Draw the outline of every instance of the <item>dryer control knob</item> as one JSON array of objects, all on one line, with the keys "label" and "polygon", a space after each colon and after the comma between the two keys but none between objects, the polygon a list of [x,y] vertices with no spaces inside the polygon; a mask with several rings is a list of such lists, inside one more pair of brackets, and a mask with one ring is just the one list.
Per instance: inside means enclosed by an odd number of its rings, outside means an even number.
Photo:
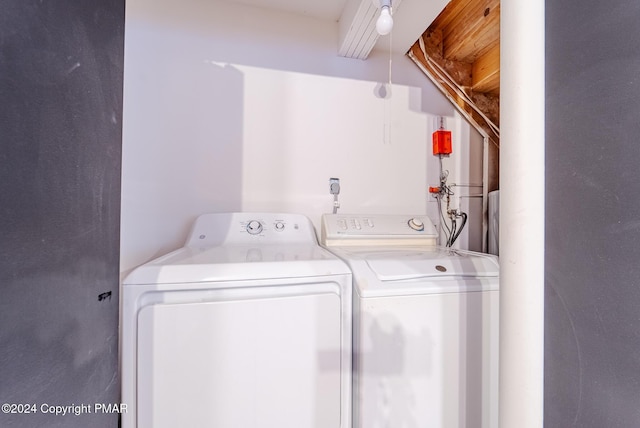
[{"label": "dryer control knob", "polygon": [[418,231],[423,231],[424,229],[424,224],[421,219],[415,218],[413,218],[409,220],[408,225],[409,225],[411,229]]},{"label": "dryer control knob", "polygon": [[259,221],[253,220],[247,224],[246,229],[249,234],[255,235],[261,233],[263,229],[262,225]]}]

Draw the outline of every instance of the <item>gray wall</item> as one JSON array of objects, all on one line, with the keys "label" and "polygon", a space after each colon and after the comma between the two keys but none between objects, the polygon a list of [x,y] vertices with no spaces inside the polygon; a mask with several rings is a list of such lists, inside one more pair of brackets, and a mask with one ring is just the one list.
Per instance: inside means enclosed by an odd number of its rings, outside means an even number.
[{"label": "gray wall", "polygon": [[546,262],[545,325],[545,427],[639,427],[640,422],[640,4],[637,0],[551,0],[546,2]]},{"label": "gray wall", "polygon": [[0,403],[36,404],[36,414],[0,414],[0,427],[114,427],[118,425],[118,414],[91,414],[60,416],[42,413],[44,406],[119,402],[118,357],[118,312],[120,168],[124,26],[124,0],[78,0],[72,1],[0,0]]}]

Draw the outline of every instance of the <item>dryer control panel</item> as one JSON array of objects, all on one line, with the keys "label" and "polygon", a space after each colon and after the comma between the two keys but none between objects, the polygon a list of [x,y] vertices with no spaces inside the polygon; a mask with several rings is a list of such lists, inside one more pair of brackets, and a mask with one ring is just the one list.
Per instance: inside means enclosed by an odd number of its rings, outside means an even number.
[{"label": "dryer control panel", "polygon": [[226,244],[253,244],[259,242],[263,244],[308,244],[317,245],[315,231],[309,219],[305,215],[282,213],[215,213],[201,215],[195,222],[185,246],[210,246]]},{"label": "dryer control panel", "polygon": [[321,243],[326,246],[383,245],[387,246],[400,245],[436,245],[438,235],[435,227],[430,219],[424,215],[359,215],[337,214],[325,214],[322,218],[322,226]]}]

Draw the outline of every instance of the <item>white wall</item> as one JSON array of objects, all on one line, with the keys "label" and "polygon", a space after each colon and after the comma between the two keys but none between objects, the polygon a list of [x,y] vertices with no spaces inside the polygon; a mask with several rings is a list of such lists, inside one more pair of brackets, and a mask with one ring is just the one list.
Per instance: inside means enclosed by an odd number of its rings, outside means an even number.
[{"label": "white wall", "polygon": [[428,171],[435,166],[430,147],[435,115],[447,116],[456,140],[456,129],[460,129],[460,145],[468,145],[475,132],[409,59],[401,54],[393,56],[391,96],[384,97],[389,71],[389,55],[377,50],[365,61],[337,57],[337,23],[233,4],[199,0],[129,0],[127,6],[125,45],[121,255],[122,272],[182,245],[191,221],[200,213],[227,211],[274,211],[299,212],[308,215],[318,227],[321,214],[332,210],[332,198],[328,191],[329,177],[341,178],[341,213],[425,213],[429,203],[428,188]]}]

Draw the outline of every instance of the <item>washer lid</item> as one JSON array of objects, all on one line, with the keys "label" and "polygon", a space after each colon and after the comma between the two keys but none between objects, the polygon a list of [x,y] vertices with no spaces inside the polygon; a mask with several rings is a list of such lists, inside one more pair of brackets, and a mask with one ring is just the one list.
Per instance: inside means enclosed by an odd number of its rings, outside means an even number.
[{"label": "washer lid", "polygon": [[435,277],[499,277],[499,266],[495,257],[490,255],[440,248],[422,248],[413,250],[382,251],[372,252],[362,255],[369,267],[381,281],[393,281]]},{"label": "washer lid", "polygon": [[184,247],[138,267],[125,278],[122,285],[189,283],[246,280],[258,280],[350,274],[348,267],[340,260],[326,250],[316,245],[291,244],[289,245],[228,245],[212,247]]}]

